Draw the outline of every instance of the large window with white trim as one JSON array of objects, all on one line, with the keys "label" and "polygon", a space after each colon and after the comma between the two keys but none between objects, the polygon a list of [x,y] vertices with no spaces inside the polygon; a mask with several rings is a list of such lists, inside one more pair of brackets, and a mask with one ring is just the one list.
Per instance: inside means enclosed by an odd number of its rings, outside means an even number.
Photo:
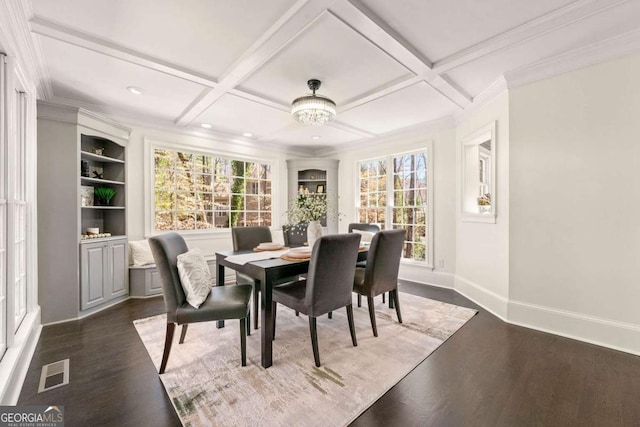
[{"label": "large window with white trim", "polygon": [[154,148],[154,227],[156,231],[175,230],[202,230],[240,226],[272,225],[272,182],[271,165],[265,163],[234,159],[199,153],[160,148]]},{"label": "large window with white trim", "polygon": [[383,229],[406,229],[406,239],[402,255],[404,259],[432,264],[431,244],[432,226],[431,210],[432,204],[432,189],[431,168],[427,149],[416,152],[406,153],[366,161],[358,162],[359,178],[359,193],[357,210],[359,222],[376,223]]}]

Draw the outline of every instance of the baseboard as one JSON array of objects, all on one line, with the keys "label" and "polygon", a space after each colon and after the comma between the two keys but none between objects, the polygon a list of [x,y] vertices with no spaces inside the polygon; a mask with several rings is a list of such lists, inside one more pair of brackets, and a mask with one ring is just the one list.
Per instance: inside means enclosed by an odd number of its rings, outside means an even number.
[{"label": "baseboard", "polygon": [[453,289],[454,285],[454,274],[446,272],[432,271],[423,267],[405,266],[401,266],[399,275],[399,279],[402,280],[449,289]]},{"label": "baseboard", "polygon": [[640,356],[640,326],[634,324],[624,323],[568,311],[511,300],[509,301],[508,322],[517,325],[613,349]]},{"label": "baseboard", "polygon": [[0,364],[0,405],[16,405],[32,358],[38,342],[42,328],[40,320],[40,308],[39,306],[34,310],[27,314],[13,344],[5,353]]},{"label": "baseboard", "polygon": [[473,282],[458,275],[455,275],[454,280],[454,290],[482,307],[504,321],[507,321],[508,305],[508,299],[505,298]]}]

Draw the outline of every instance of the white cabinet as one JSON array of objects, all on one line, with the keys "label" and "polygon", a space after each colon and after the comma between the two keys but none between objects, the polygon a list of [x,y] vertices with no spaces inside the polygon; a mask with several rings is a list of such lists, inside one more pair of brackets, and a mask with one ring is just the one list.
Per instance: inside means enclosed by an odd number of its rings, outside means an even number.
[{"label": "white cabinet", "polygon": [[[288,191],[289,199],[296,197],[300,189],[305,189],[312,193],[326,193],[328,201],[338,208],[338,170],[339,160],[333,159],[287,159],[288,179]],[[321,222],[326,228],[327,234],[334,234],[338,232],[338,218],[329,218]]]},{"label": "white cabinet", "polygon": [[126,237],[113,240],[80,243],[80,268],[81,310],[86,310],[103,304],[119,297],[129,295],[127,262],[128,258]]},{"label": "white cabinet", "polygon": [[[38,165],[37,192],[39,301],[43,323],[53,323],[77,318],[98,310],[117,299],[125,299],[128,295],[126,204],[127,197],[126,166],[128,140],[131,130],[113,121],[82,109],[57,105],[40,101],[37,110]],[[97,229],[101,237],[85,238]]]}]

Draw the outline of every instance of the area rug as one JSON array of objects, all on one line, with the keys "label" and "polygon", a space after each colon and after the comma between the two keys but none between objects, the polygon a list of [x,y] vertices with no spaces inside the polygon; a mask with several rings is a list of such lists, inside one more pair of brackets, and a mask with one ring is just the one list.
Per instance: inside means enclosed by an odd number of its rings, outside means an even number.
[{"label": "area rug", "polygon": [[[214,322],[191,324],[184,343],[178,344],[179,328],[174,336],[174,342],[165,373],[160,377],[184,426],[346,426],[406,375],[476,314],[474,310],[402,293],[400,299],[404,324],[399,324],[394,311],[376,298],[376,313],[379,337],[373,337],[366,302],[359,308],[354,304],[354,314],[358,347],[352,346],[345,309],[333,313],[333,320],[325,316],[318,319],[319,350],[322,365],[319,369],[314,366],[307,316],[297,316],[283,305],[278,307],[276,337],[273,346],[273,366],[267,369],[261,367],[259,329],[247,338],[247,367],[241,367],[239,327],[238,321],[228,321],[225,328],[217,329]],[[135,326],[157,370],[164,350],[165,316],[161,315],[134,321]]]}]

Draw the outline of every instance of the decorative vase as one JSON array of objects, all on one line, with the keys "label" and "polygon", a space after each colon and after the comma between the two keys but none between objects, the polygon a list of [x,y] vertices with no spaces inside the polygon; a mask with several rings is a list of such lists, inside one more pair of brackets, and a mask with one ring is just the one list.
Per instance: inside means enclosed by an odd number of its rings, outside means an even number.
[{"label": "decorative vase", "polygon": [[323,230],[321,223],[318,221],[310,221],[307,227],[307,242],[310,248],[312,248],[316,240],[322,236]]}]

